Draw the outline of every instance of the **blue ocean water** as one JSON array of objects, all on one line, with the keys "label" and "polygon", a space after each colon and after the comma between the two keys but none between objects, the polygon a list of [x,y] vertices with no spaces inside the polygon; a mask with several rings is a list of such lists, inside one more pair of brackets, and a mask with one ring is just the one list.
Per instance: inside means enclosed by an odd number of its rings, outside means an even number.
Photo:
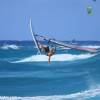
[{"label": "blue ocean water", "polygon": [[[57,54],[56,54],[52,57],[51,58],[51,62],[49,65],[48,61],[48,57],[43,55],[37,55],[37,50],[32,42],[26,41],[1,41],[0,44],[0,100],[51,100],[100,100],[100,52],[93,54],[86,52],[71,49],[67,48],[67,49],[62,48],[64,49],[57,48]],[[100,49],[100,42],[98,41],[79,41],[78,44],[87,47]]]}]

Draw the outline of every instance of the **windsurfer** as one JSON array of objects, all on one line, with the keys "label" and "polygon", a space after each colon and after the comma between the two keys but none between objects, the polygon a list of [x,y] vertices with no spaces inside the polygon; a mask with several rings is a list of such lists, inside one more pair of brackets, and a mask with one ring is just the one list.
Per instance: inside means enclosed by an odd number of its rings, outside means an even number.
[{"label": "windsurfer", "polygon": [[50,60],[51,56],[55,54],[55,49],[53,48],[51,48],[47,54],[48,58],[49,57],[48,61],[50,64]]},{"label": "windsurfer", "polygon": [[48,61],[50,64],[50,59],[53,54],[54,56],[55,50],[54,48],[49,48],[49,46],[38,43],[39,45],[40,50],[45,52],[45,54],[49,57]]}]

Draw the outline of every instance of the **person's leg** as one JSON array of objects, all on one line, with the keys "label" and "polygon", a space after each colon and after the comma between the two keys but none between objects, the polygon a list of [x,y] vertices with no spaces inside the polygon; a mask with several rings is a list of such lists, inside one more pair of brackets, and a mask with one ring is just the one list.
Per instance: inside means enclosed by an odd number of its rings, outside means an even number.
[{"label": "person's leg", "polygon": [[46,55],[50,58],[48,58],[48,63],[50,63],[51,57],[53,54],[53,52],[50,52]]},{"label": "person's leg", "polygon": [[48,62],[49,64],[50,62],[50,60],[51,56],[47,56],[49,57]]}]

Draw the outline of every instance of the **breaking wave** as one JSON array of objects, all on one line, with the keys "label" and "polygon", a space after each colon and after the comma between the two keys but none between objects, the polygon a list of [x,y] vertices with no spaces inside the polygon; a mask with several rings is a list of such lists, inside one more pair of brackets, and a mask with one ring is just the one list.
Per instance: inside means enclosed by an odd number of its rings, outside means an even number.
[{"label": "breaking wave", "polygon": [[100,96],[100,87],[96,87],[98,88],[91,89],[84,91],[79,92],[66,95],[59,95],[45,96],[38,96],[28,97],[24,97],[10,96],[2,96],[1,95],[0,100],[70,100],[68,99],[73,100],[82,100],[86,99],[84,100],[95,97],[96,96]]},{"label": "breaking wave", "polygon": [[15,50],[19,49],[19,46],[13,44],[11,45],[6,44],[8,45],[4,45],[0,48],[5,50],[10,49],[17,49]]},{"label": "breaking wave", "polygon": [[86,47],[90,48],[99,49],[100,47],[100,45],[87,45],[85,46],[85,45],[81,47]]},{"label": "breaking wave", "polygon": [[[55,54],[57,55],[53,55],[51,58],[51,61],[72,61],[76,60],[85,59],[95,56],[95,54],[81,54],[77,55],[67,54]],[[12,62],[12,63],[16,63],[27,62],[39,62],[48,61],[48,56],[44,55],[35,55],[22,59],[21,60]]]}]

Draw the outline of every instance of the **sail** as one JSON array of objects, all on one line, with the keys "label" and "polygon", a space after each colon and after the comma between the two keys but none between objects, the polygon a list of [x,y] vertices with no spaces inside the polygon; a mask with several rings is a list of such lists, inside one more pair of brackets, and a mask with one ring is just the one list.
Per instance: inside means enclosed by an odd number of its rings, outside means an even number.
[{"label": "sail", "polygon": [[56,39],[51,39],[47,37],[35,34],[37,35],[35,36],[38,36],[44,39],[44,40],[48,40],[48,41],[58,45],[61,46],[70,48],[79,50],[86,51],[94,53],[98,51],[97,50],[93,48],[89,48],[75,45],[69,44],[59,41],[55,40]]}]

